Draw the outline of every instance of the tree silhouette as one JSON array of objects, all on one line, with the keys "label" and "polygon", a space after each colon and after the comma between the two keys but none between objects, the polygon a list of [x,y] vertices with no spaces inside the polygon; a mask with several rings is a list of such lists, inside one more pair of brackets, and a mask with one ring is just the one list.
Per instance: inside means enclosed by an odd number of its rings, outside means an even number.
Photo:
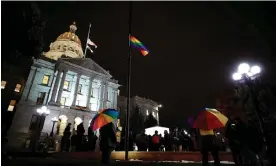
[{"label": "tree silhouette", "polygon": [[134,133],[132,134],[137,134],[142,132],[145,128],[144,127],[144,117],[141,113],[140,109],[137,105],[135,108],[135,111],[133,115],[131,116],[130,121],[130,130]]},{"label": "tree silhouette", "polygon": [[147,118],[145,122],[145,127],[147,128],[155,126],[157,126],[157,124],[158,124],[156,119],[154,117],[152,113],[150,113],[147,117]]}]

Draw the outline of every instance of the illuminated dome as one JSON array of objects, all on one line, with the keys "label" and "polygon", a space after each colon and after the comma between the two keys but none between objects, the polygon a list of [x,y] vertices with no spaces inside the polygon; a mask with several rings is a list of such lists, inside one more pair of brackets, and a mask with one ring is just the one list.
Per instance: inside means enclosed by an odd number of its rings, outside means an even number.
[{"label": "illuminated dome", "polygon": [[84,57],[83,52],[81,45],[81,42],[79,38],[75,33],[77,29],[75,22],[70,26],[70,28],[69,32],[66,32],[60,35],[56,40],[56,41],[50,44],[50,50],[46,53],[45,54],[46,57],[56,60],[62,56],[66,57],[75,58],[82,58]]}]

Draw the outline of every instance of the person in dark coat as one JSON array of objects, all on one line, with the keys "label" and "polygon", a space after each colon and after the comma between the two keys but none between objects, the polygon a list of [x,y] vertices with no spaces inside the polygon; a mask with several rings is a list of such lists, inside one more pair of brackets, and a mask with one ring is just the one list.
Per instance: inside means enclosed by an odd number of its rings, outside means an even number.
[{"label": "person in dark coat", "polygon": [[77,141],[77,139],[76,130],[73,130],[73,133],[71,137],[71,152],[72,152],[76,151]]},{"label": "person in dark coat", "polygon": [[147,151],[148,147],[148,137],[145,133],[145,129],[142,133],[137,135],[136,138],[136,144],[138,148],[138,151]]},{"label": "person in dark coat", "polygon": [[71,133],[70,129],[71,131],[71,123],[69,123],[66,127],[64,131],[62,139],[61,150],[64,151],[68,152],[71,144],[70,141]]},{"label": "person in dark coat", "polygon": [[100,148],[102,152],[102,163],[104,164],[108,164],[110,163],[110,159],[111,153],[115,148],[117,143],[116,136],[116,130],[114,124],[111,122],[101,128],[100,129]]},{"label": "person in dark coat", "polygon": [[201,140],[201,148],[202,160],[202,164],[203,166],[207,166],[209,165],[208,160],[208,154],[210,151],[212,155],[214,160],[214,165],[216,166],[220,166],[220,162],[219,157],[217,145],[216,146],[214,132],[212,131],[200,130]]},{"label": "person in dark coat", "polygon": [[164,145],[165,149],[165,151],[171,151],[171,137],[167,130],[165,130],[164,133],[164,138],[162,140],[162,144]]},{"label": "person in dark coat", "polygon": [[83,138],[85,131],[83,124],[84,123],[80,123],[77,127],[77,143],[76,150],[79,151],[83,150],[83,146],[82,148],[83,142]]},{"label": "person in dark coat", "polygon": [[92,130],[91,126],[89,127],[88,128],[88,139],[89,151],[94,151],[95,149],[95,145],[98,138],[97,137],[93,131]]},{"label": "person in dark coat", "polygon": [[229,117],[228,123],[226,125],[225,135],[228,140],[228,144],[231,150],[233,158],[234,161],[236,166],[240,166],[243,165],[242,156],[241,157],[241,152],[243,148],[243,144],[244,142],[242,134],[245,130],[242,130],[241,125],[243,124],[237,123],[234,119],[230,119]]}]

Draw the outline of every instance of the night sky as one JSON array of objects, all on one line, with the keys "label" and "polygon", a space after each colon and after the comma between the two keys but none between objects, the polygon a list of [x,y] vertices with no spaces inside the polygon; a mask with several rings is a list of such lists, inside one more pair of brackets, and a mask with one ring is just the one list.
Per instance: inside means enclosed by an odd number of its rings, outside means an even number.
[{"label": "night sky", "polygon": [[[216,98],[232,85],[231,76],[238,63],[244,61],[258,63],[265,67],[266,71],[271,71],[274,62],[275,66],[275,56],[273,61],[271,43],[275,36],[272,21],[276,11],[272,10],[276,3],[246,2],[231,3],[227,2],[133,2],[132,35],[136,36],[151,52],[149,56],[143,57],[138,50],[133,49],[133,63],[131,91],[132,96],[136,95],[154,100],[163,105],[160,114],[161,126],[186,126],[187,117],[206,107],[214,107]],[[78,26],[77,34],[82,41],[84,47],[90,21],[92,23],[90,39],[98,45],[94,54],[88,53],[89,57],[111,73],[121,84],[121,95],[126,95],[127,62],[128,50],[128,32],[129,2],[39,2],[43,19],[47,20],[46,28],[44,32],[45,51],[49,51],[49,45],[61,34],[68,30],[74,20]],[[2,31],[2,40],[14,34]],[[12,28],[12,24],[16,24],[16,19],[14,22],[4,26]],[[13,2],[14,11],[20,6]],[[6,7],[2,1],[2,8]],[[2,18],[6,14],[2,12]]]}]

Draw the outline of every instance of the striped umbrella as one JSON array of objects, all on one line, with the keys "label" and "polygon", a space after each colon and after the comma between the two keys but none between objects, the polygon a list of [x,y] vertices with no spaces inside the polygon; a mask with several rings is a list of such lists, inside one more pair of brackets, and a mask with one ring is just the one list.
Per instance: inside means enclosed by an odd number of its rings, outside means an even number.
[{"label": "striped umbrella", "polygon": [[225,127],[226,124],[228,120],[228,118],[215,109],[207,108],[205,110],[200,112],[196,118],[193,124],[193,128],[198,128],[204,130],[210,130]]},{"label": "striped umbrella", "polygon": [[93,131],[94,131],[102,127],[118,118],[119,114],[119,112],[117,110],[108,108],[109,109],[104,109],[98,112],[99,113],[95,115],[91,122],[91,126]]}]

